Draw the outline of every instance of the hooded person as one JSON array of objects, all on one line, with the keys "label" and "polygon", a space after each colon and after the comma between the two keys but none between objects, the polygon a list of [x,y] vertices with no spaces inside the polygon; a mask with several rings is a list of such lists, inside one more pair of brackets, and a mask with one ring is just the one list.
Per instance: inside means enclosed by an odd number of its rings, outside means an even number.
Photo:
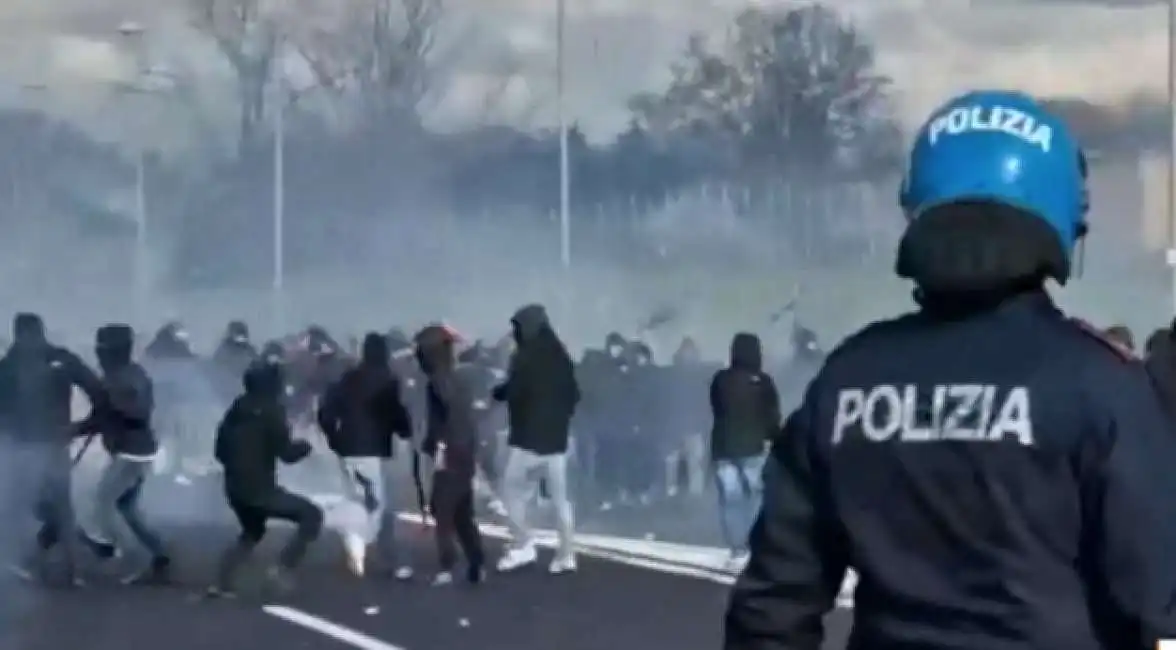
[{"label": "hooded person", "polygon": [[458,371],[454,334],[442,325],[430,325],[421,330],[415,337],[417,360],[426,378],[427,424],[421,452],[433,459],[433,474],[431,484],[430,507],[435,523],[435,534],[440,568],[434,579],[434,585],[444,585],[453,582],[457,545],[461,548],[467,562],[466,578],[471,584],[481,583],[484,575],[484,551],[474,512],[474,482],[479,446],[477,426],[473,403],[475,399],[472,378]]},{"label": "hooded person", "polygon": [[537,491],[539,481],[544,481],[557,519],[558,549],[549,570],[553,573],[564,573],[576,570],[574,550],[574,522],[568,486],[567,466],[571,423],[580,395],[572,359],[552,327],[545,308],[537,303],[519,309],[510,321],[517,348],[511,361],[506,380],[494,389],[493,398],[506,404],[509,424],[508,457],[502,480],[503,499],[513,542],[498,564],[499,571],[511,571],[533,563],[537,560],[534,538],[526,519],[528,498]]},{"label": "hooded person", "polygon": [[465,375],[470,377],[474,398],[473,404],[479,432],[480,449],[478,456],[479,475],[475,485],[477,494],[486,500],[489,508],[498,515],[505,515],[505,509],[499,497],[503,454],[507,430],[505,409],[492,399],[493,388],[505,378],[504,366],[499,366],[500,358],[496,349],[479,340],[458,354],[458,362]]},{"label": "hooded person", "polygon": [[313,325],[299,338],[297,352],[287,360],[288,384],[294,388],[288,401],[293,419],[299,427],[312,424],[316,413],[315,406],[325,393],[326,389],[340,377],[352,364],[352,360],[345,349],[321,326]]},{"label": "hooded person", "polygon": [[159,449],[159,445],[151,426],[154,398],[152,381],[143,368],[133,360],[135,333],[129,325],[116,323],[100,327],[95,334],[95,350],[108,399],[107,408],[92,413],[82,428],[99,433],[104,448],[110,457],[95,487],[94,531],[84,537],[99,557],[110,558],[116,554],[116,516],[120,518],[136,541],[150,553],[150,563],[146,569],[125,579],[123,584],[163,584],[170,580],[171,559],[160,535],[147,524],[139,504],[143,487]]},{"label": "hooded person", "polygon": [[285,382],[280,365],[256,362],[243,375],[243,392],[226,411],[216,431],[215,458],[223,467],[223,488],[230,508],[236,517],[241,529],[238,539],[220,555],[215,582],[209,589],[209,596],[232,595],[239,573],[265,535],[269,519],[278,519],[295,523],[296,531],[279,554],[278,563],[267,572],[269,585],[282,593],[292,588],[292,572],[301,563],[311,543],[319,536],[323,523],[323,511],[312,502],[279,486],[277,480],[277,463],[294,464],[306,458],[313,448],[304,440],[296,440],[292,435],[283,404]]},{"label": "hooded person", "polygon": [[14,530],[8,533],[24,540],[22,525],[33,513],[40,524],[35,547],[16,550],[20,564],[15,567],[21,577],[51,580],[48,570],[51,552],[56,548],[63,555],[64,585],[71,586],[81,584],[77,571],[78,549],[77,523],[71,495],[72,484],[70,443],[82,430],[71,423],[72,389],[79,388],[88,399],[94,412],[103,413],[107,399],[101,380],[77,355],[48,341],[43,320],[34,313],[18,313],[13,320],[13,344],[0,360],[0,440],[3,444],[0,470],[1,506],[12,511],[0,513]]},{"label": "hooded person", "polygon": [[339,458],[345,482],[355,500],[364,505],[365,517],[359,529],[345,533],[344,542],[350,568],[357,576],[365,573],[366,550],[383,533],[382,555],[386,561],[396,564],[395,576],[405,581],[413,576],[411,566],[400,562],[392,527],[395,514],[389,509],[393,482],[393,461],[396,439],[411,440],[413,431],[411,419],[401,399],[400,383],[391,370],[388,345],[383,335],[372,332],[363,337],[359,362],[327,388],[317,411],[317,420],[329,447]]},{"label": "hooded person", "polygon": [[243,372],[258,358],[259,353],[252,343],[248,326],[244,321],[235,320],[228,323],[225,331],[211,359],[211,367],[216,376],[216,384],[219,392],[227,397],[226,401],[231,401],[238,389]]},{"label": "hooded person", "polygon": [[849,648],[941,648],[1113,650],[1154,648],[1158,639],[1176,637],[1173,576],[1176,572],[1176,475],[1169,466],[1176,453],[1176,437],[1141,362],[1088,325],[1063,315],[1046,291],[1047,280],[1069,281],[1076,247],[1087,232],[1086,162],[1068,127],[1036,100],[1018,92],[978,91],[956,97],[940,108],[916,134],[900,201],[909,221],[897,253],[896,273],[914,282],[917,311],[868,325],[832,351],[773,445],[766,466],[763,508],[750,537],[750,560],[733,588],[725,621],[725,650],[821,647],[822,618],[833,607],[851,563],[858,575]]},{"label": "hooded person", "polygon": [[156,472],[168,475],[178,484],[189,485],[193,477],[206,475],[211,467],[211,434],[218,414],[223,410],[229,394],[219,392],[215,374],[210,372],[206,361],[197,356],[191,348],[190,334],[180,322],[172,320],[159,329],[141,355],[141,363],[153,381],[154,401],[153,428],[161,447],[155,465]]},{"label": "hooded person", "polygon": [[196,356],[191,347],[190,335],[185,326],[180,321],[170,321],[159,329],[144,350],[144,356],[152,360],[179,359],[188,360],[195,359]]},{"label": "hooded person", "polygon": [[1145,365],[1170,414],[1176,417],[1176,320],[1167,328],[1158,330],[1147,339],[1145,346]]},{"label": "hooded person", "polygon": [[668,403],[672,405],[667,414],[667,426],[677,441],[676,450],[668,460],[668,489],[671,497],[683,488],[691,497],[700,497],[704,494],[710,472],[707,450],[707,428],[711,418],[707,402],[698,398],[706,393],[714,371],[714,365],[703,361],[698,344],[691,337],[685,337],[673,356],[670,371],[672,376]]},{"label": "hooded person", "polygon": [[713,422],[710,434],[710,453],[719,502],[720,523],[733,565],[741,567],[747,556],[747,537],[759,509],[763,489],[761,477],[768,444],[778,432],[782,418],[778,393],[774,381],[763,369],[763,358],[761,340],[753,333],[739,332],[733,337],[730,347],[729,365],[715,373],[710,383],[709,398]]},{"label": "hooded person", "polygon": [[611,510],[615,501],[628,501],[625,472],[628,448],[637,419],[634,410],[632,361],[629,342],[618,331],[606,334],[603,349],[585,351],[575,375],[584,397],[577,411],[577,435],[576,443],[581,461],[580,466],[589,476],[579,476],[581,485],[587,485],[601,511]]},{"label": "hooded person", "polygon": [[639,506],[647,506],[665,493],[667,460],[673,445],[666,426],[670,418],[669,370],[655,364],[651,347],[643,341],[632,341],[626,353],[633,363],[627,397],[634,403],[630,410],[633,415],[629,438],[625,443],[626,451],[623,457],[626,461],[623,472],[623,487]]}]

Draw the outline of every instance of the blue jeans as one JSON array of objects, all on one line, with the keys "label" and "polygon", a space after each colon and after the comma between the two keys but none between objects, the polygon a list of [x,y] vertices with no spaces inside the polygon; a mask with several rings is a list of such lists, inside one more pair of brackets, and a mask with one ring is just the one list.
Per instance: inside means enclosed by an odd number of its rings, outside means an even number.
[{"label": "blue jeans", "polygon": [[758,514],[761,504],[763,489],[762,473],[766,457],[762,455],[735,459],[723,459],[714,461],[714,472],[719,501],[720,517],[724,538],[729,548],[734,552],[746,551],[749,532]]},{"label": "blue jeans", "polygon": [[145,523],[139,504],[142,488],[151,466],[150,462],[138,461],[116,456],[111,458],[99,481],[96,492],[95,518],[100,542],[115,543],[115,514],[120,515],[134,538],[156,558],[165,557],[167,553],[163,542],[155,531]]}]

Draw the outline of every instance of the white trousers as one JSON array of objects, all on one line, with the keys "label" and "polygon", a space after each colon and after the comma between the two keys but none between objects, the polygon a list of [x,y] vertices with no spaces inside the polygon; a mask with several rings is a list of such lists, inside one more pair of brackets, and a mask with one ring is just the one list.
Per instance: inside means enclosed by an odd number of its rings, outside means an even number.
[{"label": "white trousers", "polygon": [[375,457],[351,457],[340,459],[341,469],[346,497],[361,508],[352,508],[354,521],[350,521],[345,524],[349,532],[359,535],[367,545],[374,543],[381,532],[389,506],[389,496],[391,491],[392,471],[391,459]]},{"label": "white trousers", "polygon": [[569,496],[567,471],[568,459],[567,454],[540,455],[518,448],[510,447],[502,482],[503,499],[507,514],[508,523],[515,545],[520,546],[532,543],[533,535],[527,521],[527,508],[532,496],[538,491],[539,481],[544,480],[556,515],[559,546],[558,553],[569,557],[574,551],[574,523],[572,506]]}]

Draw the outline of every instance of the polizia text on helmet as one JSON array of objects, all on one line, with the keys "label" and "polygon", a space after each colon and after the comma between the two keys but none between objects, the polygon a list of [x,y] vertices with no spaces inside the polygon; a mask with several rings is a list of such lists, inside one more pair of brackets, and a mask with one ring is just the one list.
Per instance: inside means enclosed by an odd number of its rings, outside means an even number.
[{"label": "polizia text on helmet", "polygon": [[975,132],[998,132],[1013,136],[1041,149],[1042,153],[1049,153],[1052,145],[1052,130],[1050,125],[1039,123],[1030,115],[1018,109],[998,105],[996,106],[975,106],[955,108],[934,118],[928,128],[928,141],[931,146],[935,146],[943,135],[952,136]]}]

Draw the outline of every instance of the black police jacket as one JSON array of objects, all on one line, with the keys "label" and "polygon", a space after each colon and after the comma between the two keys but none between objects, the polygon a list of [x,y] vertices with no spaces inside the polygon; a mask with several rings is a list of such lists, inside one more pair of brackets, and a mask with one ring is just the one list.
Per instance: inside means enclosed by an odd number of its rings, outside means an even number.
[{"label": "black police jacket", "polygon": [[822,616],[830,610],[848,567],[859,573],[850,650],[1143,650],[1165,635],[1176,637],[1176,471],[1176,437],[1141,364],[1060,313],[1044,293],[1030,293],[968,317],[945,321],[923,312],[872,325],[843,343],[809,386],[803,403],[788,419],[765,470],[764,507],[750,537],[751,561],[735,585],[726,619],[725,650],[818,650],[822,640]]}]

